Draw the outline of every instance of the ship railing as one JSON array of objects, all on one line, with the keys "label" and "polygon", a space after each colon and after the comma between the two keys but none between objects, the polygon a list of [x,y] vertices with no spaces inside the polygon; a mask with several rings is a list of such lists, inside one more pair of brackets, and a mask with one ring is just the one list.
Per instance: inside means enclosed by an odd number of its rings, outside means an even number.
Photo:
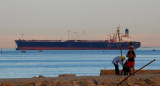
[{"label": "ship railing", "polygon": [[69,40],[67,41],[79,42],[108,42],[108,40]]},{"label": "ship railing", "polygon": [[107,40],[64,40],[66,41],[62,40],[15,40],[17,41],[30,42],[110,42]]},{"label": "ship railing", "polygon": [[18,41],[31,42],[61,42],[63,40],[16,40]]}]

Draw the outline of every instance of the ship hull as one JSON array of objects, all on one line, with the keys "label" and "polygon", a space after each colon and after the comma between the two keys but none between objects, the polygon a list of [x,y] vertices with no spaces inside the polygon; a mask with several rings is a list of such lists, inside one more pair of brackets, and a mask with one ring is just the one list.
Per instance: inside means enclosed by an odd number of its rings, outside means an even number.
[{"label": "ship hull", "polygon": [[[117,50],[120,48],[78,48],[72,47],[66,48],[68,47],[61,47],[63,48],[59,47],[19,47],[21,48],[16,48],[16,50]],[[124,48],[122,49],[126,50],[129,48]]]},{"label": "ship hull", "polygon": [[[105,41],[89,41],[91,40],[80,41],[76,42],[78,41],[67,41],[63,42],[59,41],[48,40],[46,41],[42,40],[44,41],[38,40],[39,41],[35,40],[17,40],[15,41],[17,45],[16,51],[17,50],[119,50],[119,43],[115,42],[109,43],[111,42]],[[121,45],[123,50],[125,50],[129,48],[129,42],[122,42]],[[139,48],[141,44],[139,43],[141,42],[132,42],[135,49]]]}]

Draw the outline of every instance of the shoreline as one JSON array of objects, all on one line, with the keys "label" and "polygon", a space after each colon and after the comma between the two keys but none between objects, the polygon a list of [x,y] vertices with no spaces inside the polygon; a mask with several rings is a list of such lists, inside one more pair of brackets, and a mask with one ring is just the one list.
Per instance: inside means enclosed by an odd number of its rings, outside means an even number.
[{"label": "shoreline", "polygon": [[[73,74],[68,74],[57,77],[48,77],[42,76],[42,75],[38,77],[28,78],[12,78],[0,79],[0,85],[13,86],[45,86],[45,85],[52,86],[85,86],[93,86],[97,85],[102,86],[113,86],[117,84],[125,78],[127,76],[120,76],[112,75],[112,74],[114,70],[104,70],[108,72],[108,75],[92,76],[77,76]],[[142,86],[146,85],[159,86],[160,84],[160,70],[141,70],[133,76],[132,76],[122,84],[125,85],[135,85]]]}]

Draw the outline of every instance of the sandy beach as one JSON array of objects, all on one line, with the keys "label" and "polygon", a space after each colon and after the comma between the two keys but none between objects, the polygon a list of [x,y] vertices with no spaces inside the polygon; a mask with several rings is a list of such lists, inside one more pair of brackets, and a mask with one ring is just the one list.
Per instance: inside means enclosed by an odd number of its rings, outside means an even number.
[{"label": "sandy beach", "polygon": [[[123,76],[117,76],[113,75],[113,71],[115,70],[104,70],[108,73],[106,75],[94,76],[76,76],[73,74],[68,74],[56,77],[46,77],[42,75],[35,77],[35,76],[31,78],[14,78],[4,79],[0,79],[0,85],[3,86],[115,86],[127,76],[121,75]],[[160,70],[142,70],[133,76],[132,76],[121,85],[125,86],[160,86]]]}]

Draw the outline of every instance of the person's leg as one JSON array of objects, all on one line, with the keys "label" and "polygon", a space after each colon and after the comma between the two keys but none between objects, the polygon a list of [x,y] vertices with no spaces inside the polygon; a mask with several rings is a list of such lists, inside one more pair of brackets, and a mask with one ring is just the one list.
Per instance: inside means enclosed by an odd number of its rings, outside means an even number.
[{"label": "person's leg", "polygon": [[119,66],[117,64],[117,75],[119,75]]},{"label": "person's leg", "polygon": [[131,73],[132,75],[135,71],[134,66],[135,62],[133,60],[131,63],[132,73]]},{"label": "person's leg", "polygon": [[135,75],[133,74],[135,71],[134,66],[133,69],[133,73],[132,71],[133,76]]},{"label": "person's leg", "polygon": [[135,67],[134,69],[135,61],[133,61],[133,74],[135,71]]},{"label": "person's leg", "polygon": [[129,75],[133,74],[132,73],[132,68],[130,67]]},{"label": "person's leg", "polygon": [[130,76],[132,73],[132,69],[131,71],[132,66],[130,61],[128,61],[129,73]]},{"label": "person's leg", "polygon": [[116,75],[119,75],[119,68],[117,64],[114,64],[115,68],[115,71]]},{"label": "person's leg", "polygon": [[117,74],[116,71],[116,65],[114,63],[115,69],[115,74]]},{"label": "person's leg", "polygon": [[[132,65],[133,65],[133,74],[135,72],[135,68],[134,69],[135,61],[133,61]],[[134,75],[134,74],[133,75]]]}]

